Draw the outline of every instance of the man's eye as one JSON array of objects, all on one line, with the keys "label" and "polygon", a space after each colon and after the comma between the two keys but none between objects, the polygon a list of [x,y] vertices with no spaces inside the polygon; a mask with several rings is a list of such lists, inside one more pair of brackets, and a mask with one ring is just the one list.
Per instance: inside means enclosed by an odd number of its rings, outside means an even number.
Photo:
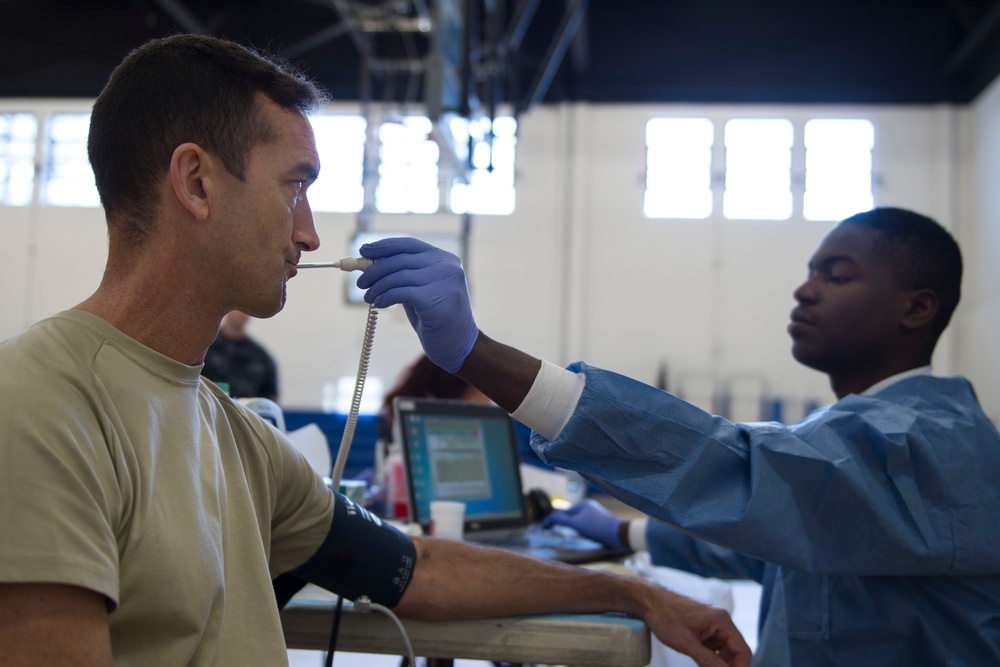
[{"label": "man's eye", "polygon": [[846,276],[832,275],[829,277],[829,281],[834,284],[844,284],[850,281],[850,277]]}]

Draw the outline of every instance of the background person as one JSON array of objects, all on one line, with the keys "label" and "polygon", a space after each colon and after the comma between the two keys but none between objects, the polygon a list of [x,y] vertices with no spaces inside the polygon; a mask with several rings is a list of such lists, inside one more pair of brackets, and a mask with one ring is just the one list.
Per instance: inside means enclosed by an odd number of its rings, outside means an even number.
[{"label": "background person", "polygon": [[444,370],[432,362],[426,355],[422,354],[401,372],[394,384],[386,394],[377,417],[378,438],[385,443],[392,442],[393,414],[393,401],[398,397],[429,398],[465,401],[475,403],[489,404],[493,402],[478,389],[460,377]]},{"label": "background person", "polygon": [[[645,384],[579,361],[564,370],[488,338],[474,323],[464,273],[458,258],[413,239],[388,239],[361,246],[362,255],[377,260],[358,280],[367,301],[381,307],[402,303],[427,355],[446,370],[459,374],[536,431],[531,444],[548,463],[576,470],[617,498],[677,529],[667,564],[714,576],[752,576],[763,583],[760,641],[755,661],[762,665],[1000,664],[1000,534],[994,529],[1000,509],[1000,436],[980,407],[969,381],[931,375],[931,355],[959,300],[962,258],[953,237],[932,219],[903,209],[880,208],[847,218],[832,229],[808,262],[807,278],[793,293],[796,304],[788,327],[795,359],[827,375],[838,401],[793,426],[732,423]],[[743,558],[722,558],[716,547],[741,554]]]},{"label": "background person", "polygon": [[278,377],[277,366],[273,358],[265,348],[247,334],[247,330],[251,317],[242,311],[232,310],[224,316],[217,336],[206,353],[202,375],[216,383],[223,383],[229,388],[229,395],[235,398],[263,397],[278,402]]}]

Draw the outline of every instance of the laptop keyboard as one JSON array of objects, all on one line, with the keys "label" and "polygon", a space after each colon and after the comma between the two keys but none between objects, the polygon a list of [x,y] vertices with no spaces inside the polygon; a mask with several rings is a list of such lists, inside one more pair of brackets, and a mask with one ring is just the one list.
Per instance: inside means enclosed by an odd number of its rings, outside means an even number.
[{"label": "laptop keyboard", "polygon": [[571,528],[560,526],[545,529],[533,524],[523,535],[500,542],[501,544],[514,547],[564,549],[568,548],[579,549],[597,549],[602,548],[600,544],[581,536]]}]

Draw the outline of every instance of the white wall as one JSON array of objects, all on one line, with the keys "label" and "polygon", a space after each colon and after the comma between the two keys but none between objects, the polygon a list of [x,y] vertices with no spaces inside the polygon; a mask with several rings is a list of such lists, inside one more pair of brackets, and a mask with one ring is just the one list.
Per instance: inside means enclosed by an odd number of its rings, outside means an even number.
[{"label": "white wall", "polygon": [[955,334],[956,371],[970,378],[987,413],[995,423],[1000,423],[1000,349],[998,345],[1000,326],[1000,281],[997,267],[1000,260],[1000,79],[977,98],[962,120],[962,145],[961,176],[956,188],[960,194],[962,222],[958,232],[966,267],[961,306],[956,313]]},{"label": "white wall", "polygon": [[[929,214],[951,227],[957,215],[960,113],[946,107],[826,107],[604,106],[580,104],[537,108],[519,120],[517,212],[509,217],[475,217],[467,262],[477,321],[489,335],[561,364],[581,358],[653,383],[659,364],[668,364],[672,390],[713,381],[720,387],[732,378],[756,378],[772,393],[798,400],[831,398],[825,377],[797,366],[790,356],[785,326],[792,303],[791,292],[805,274],[805,262],[831,224],[794,219],[778,222],[649,220],[642,215],[645,121],[656,115],[695,115],[716,118],[781,115],[800,125],[813,116],[869,117],[876,124],[878,203],[904,206]],[[92,209],[0,208],[0,226],[5,230],[0,255],[0,336],[6,337],[42,317],[79,301],[97,284],[103,266],[105,237],[100,212]],[[289,284],[289,305],[277,317],[252,324],[252,333],[274,353],[280,365],[283,403],[288,407],[320,407],[324,382],[356,372],[366,308],[343,303],[344,276],[336,271],[303,272]],[[395,308],[380,313],[370,373],[391,384],[398,370],[418,355],[419,346],[402,312]],[[323,245],[315,258],[335,259],[345,255],[354,226],[353,215],[316,214]],[[374,220],[375,231],[428,232],[459,229],[459,217],[380,216]],[[977,311],[975,290],[966,289],[974,302],[962,322],[996,324],[998,291],[983,278]],[[955,371],[952,348],[964,349],[967,339],[983,349],[987,336],[965,333],[945,341],[935,361],[941,371]],[[988,187],[977,187],[977,224],[1000,206]],[[978,262],[983,267],[1000,249],[995,227],[962,240],[991,240]],[[995,89],[973,120],[985,127],[1000,98]],[[1000,124],[993,123],[990,137],[996,156],[1000,141]],[[988,163],[992,153],[984,146],[977,155]]]}]

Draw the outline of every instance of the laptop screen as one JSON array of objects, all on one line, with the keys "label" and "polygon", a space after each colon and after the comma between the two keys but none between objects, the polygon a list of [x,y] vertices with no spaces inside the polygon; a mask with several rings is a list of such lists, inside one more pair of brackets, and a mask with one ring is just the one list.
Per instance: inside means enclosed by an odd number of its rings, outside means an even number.
[{"label": "laptop screen", "polygon": [[476,404],[458,401],[398,397],[394,402],[396,437],[403,451],[412,519],[427,528],[430,522],[430,503],[434,500],[454,500],[466,503],[465,530],[469,538],[478,532],[524,528],[529,524],[523,496],[513,421],[505,410],[496,406]]}]

